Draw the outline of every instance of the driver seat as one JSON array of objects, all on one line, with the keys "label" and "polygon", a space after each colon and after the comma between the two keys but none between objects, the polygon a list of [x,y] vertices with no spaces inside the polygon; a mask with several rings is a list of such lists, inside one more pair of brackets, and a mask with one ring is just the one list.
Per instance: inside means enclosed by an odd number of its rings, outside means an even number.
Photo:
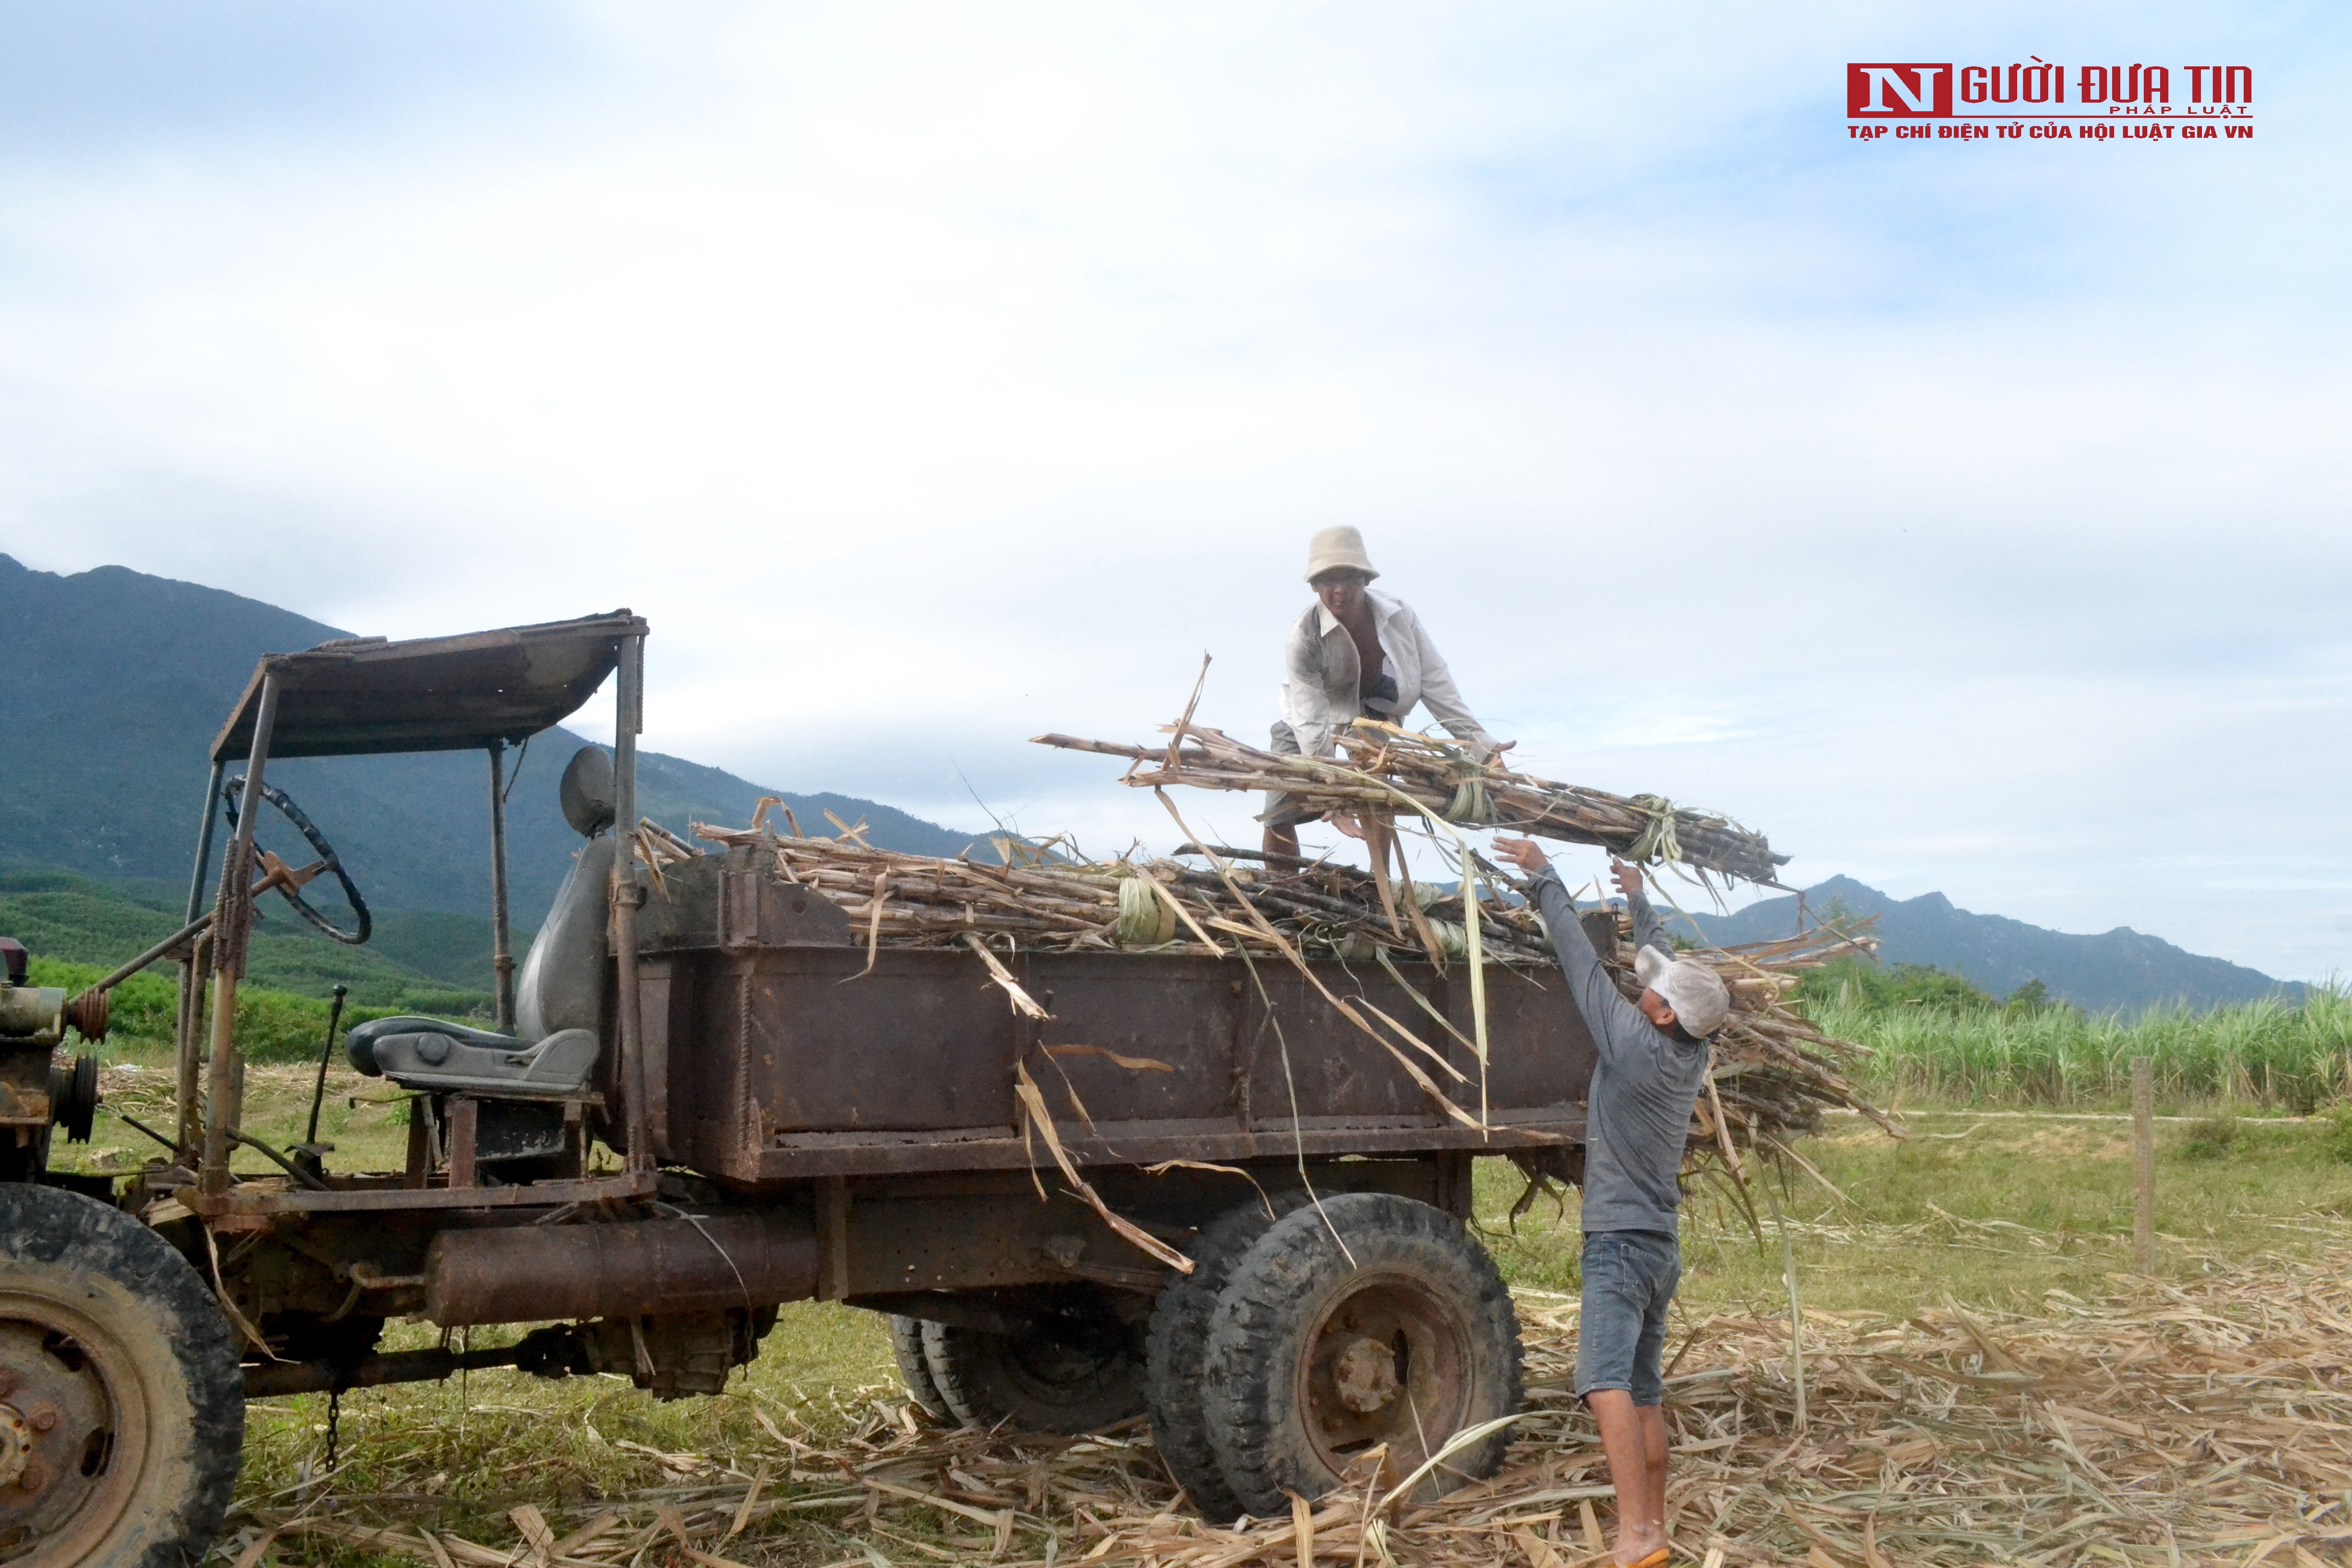
[{"label": "driver seat", "polygon": [[607,891],[615,851],[611,763],[603,749],[591,745],[577,752],[562,776],[560,795],[566,820],[587,838],[530,949],[518,979],[515,1034],[507,1035],[450,1021],[417,1016],[396,1016],[357,1025],[345,1035],[346,1056],[357,1070],[415,1090],[539,1099],[577,1094],[584,1089],[601,1054],[607,943]]}]

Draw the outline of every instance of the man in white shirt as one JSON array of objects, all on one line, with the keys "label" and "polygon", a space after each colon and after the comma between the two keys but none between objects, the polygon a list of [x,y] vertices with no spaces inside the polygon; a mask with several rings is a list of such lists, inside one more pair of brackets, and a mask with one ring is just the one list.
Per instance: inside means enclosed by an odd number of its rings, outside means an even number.
[{"label": "man in white shirt", "polygon": [[[1290,630],[1281,698],[1283,719],[1273,726],[1271,749],[1278,753],[1324,757],[1337,751],[1336,732],[1360,716],[1401,723],[1420,703],[1457,739],[1491,756],[1515,742],[1496,743],[1466,708],[1441,654],[1412,609],[1398,599],[1369,590],[1378,573],[1369,561],[1359,529],[1340,525],[1320,531],[1311,540],[1307,579],[1318,600]],[[1286,795],[1275,792],[1267,796],[1263,848],[1269,854],[1298,855],[1297,826],[1318,816],[1289,805]],[[1335,816],[1335,825],[1352,837],[1362,837],[1353,821]]]}]

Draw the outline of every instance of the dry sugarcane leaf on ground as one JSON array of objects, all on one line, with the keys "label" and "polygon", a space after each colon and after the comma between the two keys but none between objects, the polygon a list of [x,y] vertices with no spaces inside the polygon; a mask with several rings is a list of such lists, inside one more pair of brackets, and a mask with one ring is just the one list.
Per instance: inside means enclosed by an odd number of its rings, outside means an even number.
[{"label": "dry sugarcane leaf on ground", "polygon": [[[1718,1310],[1692,1330],[1668,1380],[1670,1529],[1684,1552],[1734,1567],[1790,1562],[1864,1563],[2342,1562],[2352,1544],[2352,1227],[2336,1224],[2333,1246],[2302,1259],[2216,1249],[2179,1285],[2116,1274],[2112,1295],[2092,1302],[2053,1291],[2039,1312],[1929,1308],[1906,1320],[1807,1312],[1802,1331],[1811,1421],[1797,1431],[1786,1316]],[[1081,1440],[941,1429],[913,1415],[898,1390],[863,1390],[854,1431],[730,1456],[735,1480],[512,1511],[512,1543],[478,1544],[400,1502],[316,1498],[301,1511],[250,1509],[233,1522],[253,1540],[313,1538],[430,1563],[517,1564],[545,1550],[539,1531],[558,1535],[551,1563],[612,1568],[633,1563],[866,1563],[868,1542],[889,1559],[991,1560],[1016,1568],[1088,1561],[1108,1568],[1270,1568],[1382,1561],[1442,1568],[1586,1562],[1612,1498],[1592,1426],[1572,1397],[1576,1303],[1545,1291],[1518,1298],[1527,1351],[1526,1407],[1503,1471],[1429,1505],[1396,1506],[1381,1476],[1236,1532],[1202,1522],[1183,1509],[1139,1424]],[[1892,1229],[1854,1225],[1844,1237],[1859,1248],[1888,1243]]]}]

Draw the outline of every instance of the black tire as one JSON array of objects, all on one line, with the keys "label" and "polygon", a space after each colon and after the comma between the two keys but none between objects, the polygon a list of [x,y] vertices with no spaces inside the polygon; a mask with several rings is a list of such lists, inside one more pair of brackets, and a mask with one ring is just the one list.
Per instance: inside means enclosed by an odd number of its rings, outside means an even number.
[{"label": "black tire", "polygon": [[[1385,1194],[1352,1194],[1298,1209],[1270,1228],[1238,1262],[1214,1311],[1202,1371],[1209,1427],[1221,1471],[1244,1510],[1269,1517],[1288,1508],[1287,1492],[1315,1500],[1332,1489],[1354,1456],[1378,1443],[1388,1444],[1388,1480],[1400,1481],[1457,1431],[1517,1412],[1521,1397],[1521,1349],[1512,1300],[1491,1259],[1458,1220],[1430,1205]],[[1511,1436],[1507,1427],[1460,1451],[1430,1475],[1414,1495],[1425,1500],[1498,1469]]]},{"label": "black tire", "polygon": [[1016,1335],[926,1322],[921,1334],[925,1356],[939,1394],[955,1419],[969,1426],[990,1428],[1002,1425],[1030,1432],[1078,1435],[1100,1431],[1144,1412],[1144,1337],[1136,1328],[1121,1321],[1097,1291],[1080,1289],[1060,1295],[1038,1316],[1036,1330]]},{"label": "black tire", "polygon": [[887,1319],[893,1355],[908,1394],[916,1405],[940,1422],[952,1424],[956,1419],[940,1393],[923,1346],[923,1321],[894,1314]]},{"label": "black tire", "polygon": [[[10,1416],[0,1416],[0,1470],[19,1467],[0,1489],[0,1553],[53,1568],[183,1568],[201,1561],[220,1527],[238,1470],[244,1426],[243,1386],[236,1342],[209,1288],[176,1249],[133,1217],[79,1194],[37,1186],[0,1185],[0,1371]],[[27,1489],[24,1478],[37,1473],[45,1482]]]},{"label": "black tire", "polygon": [[1188,1249],[1195,1269],[1169,1282],[1156,1300],[1148,1332],[1146,1391],[1155,1447],[1203,1520],[1230,1524],[1245,1508],[1224,1478],[1211,1439],[1201,1373],[1215,1305],[1240,1258],[1285,1214],[1308,1200],[1302,1192],[1272,1197],[1276,1215],[1269,1217],[1265,1205],[1255,1201],[1225,1214],[1202,1229]]}]

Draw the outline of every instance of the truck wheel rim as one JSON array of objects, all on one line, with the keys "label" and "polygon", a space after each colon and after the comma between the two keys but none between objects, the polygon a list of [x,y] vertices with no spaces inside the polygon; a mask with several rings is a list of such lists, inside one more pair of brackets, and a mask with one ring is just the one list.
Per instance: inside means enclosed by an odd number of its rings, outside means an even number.
[{"label": "truck wheel rim", "polygon": [[134,1505],[147,1456],[149,1418],[146,1391],[129,1347],[97,1321],[67,1303],[15,1289],[0,1294],[0,1471],[15,1471],[0,1492],[0,1561],[19,1568],[59,1568],[92,1561]]},{"label": "truck wheel rim", "polygon": [[1308,1440],[1331,1474],[1343,1473],[1356,1456],[1379,1444],[1387,1444],[1391,1479],[1411,1472],[1465,1423],[1475,1375],[1471,1324],[1448,1292],[1421,1276],[1402,1271],[1355,1276],[1318,1313],[1302,1349],[1297,1394]]}]

